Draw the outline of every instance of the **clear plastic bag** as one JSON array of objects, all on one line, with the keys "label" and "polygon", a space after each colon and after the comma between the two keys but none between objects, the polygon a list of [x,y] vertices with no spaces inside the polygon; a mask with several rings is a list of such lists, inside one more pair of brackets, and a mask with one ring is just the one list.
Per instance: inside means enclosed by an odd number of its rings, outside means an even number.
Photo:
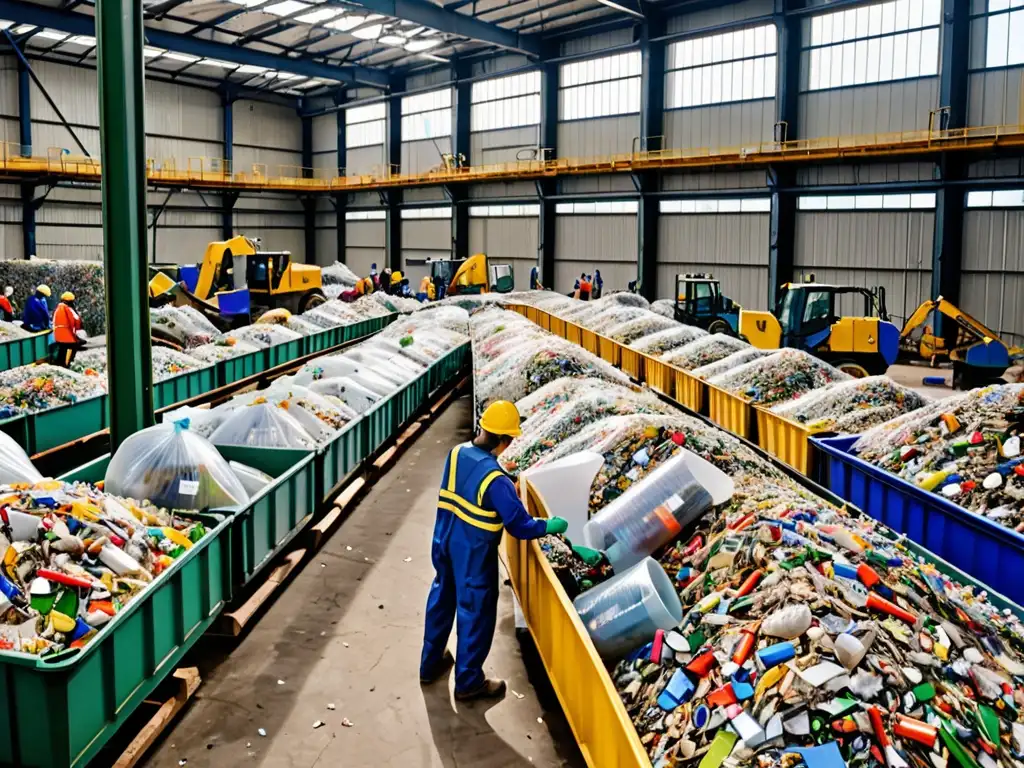
[{"label": "clear plastic bag", "polygon": [[748,343],[736,338],[723,334],[713,334],[700,337],[680,347],[665,353],[661,356],[661,360],[684,370],[690,371],[705,366],[723,359],[734,353],[751,348]]},{"label": "clear plastic bag", "polygon": [[17,483],[34,483],[42,481],[43,477],[34,466],[24,449],[11,437],[4,432],[0,432],[0,485],[7,485]]},{"label": "clear plastic bag", "polygon": [[397,383],[409,383],[424,372],[425,366],[399,354],[392,353],[375,347],[371,344],[364,344],[342,353],[342,356],[362,364],[368,365],[385,377]]},{"label": "clear plastic bag", "polygon": [[241,356],[259,351],[259,347],[250,343],[233,339],[225,339],[225,340],[200,346],[189,350],[191,356],[211,364]]},{"label": "clear plastic bag", "polygon": [[266,348],[303,338],[300,334],[282,326],[267,324],[245,326],[232,331],[232,335],[235,339],[249,343],[261,348]]},{"label": "clear plastic bag", "polygon": [[287,328],[304,336],[309,336],[320,332],[324,330],[321,326],[301,316],[292,315],[285,324]]},{"label": "clear plastic bag", "polygon": [[311,383],[309,388],[316,393],[337,398],[357,413],[362,414],[368,411],[381,400],[381,396],[364,387],[349,377],[343,376],[318,380]]},{"label": "clear plastic bag", "polygon": [[275,402],[287,400],[295,406],[309,411],[333,430],[339,430],[349,422],[358,418],[358,414],[352,409],[341,401],[318,393],[293,381],[279,380],[273,383],[269,389],[265,391],[268,398],[274,398]]},{"label": "clear plastic bag", "polygon": [[398,389],[398,384],[383,377],[370,367],[342,356],[325,356],[307,363],[295,376],[295,383],[302,386],[309,386],[316,381],[344,376],[380,396],[386,396]]},{"label": "clear plastic bag", "polygon": [[767,405],[793,399],[834,382],[851,381],[852,377],[802,350],[784,349],[766,357],[752,361],[715,376],[707,376],[708,383],[747,398],[752,402]]},{"label": "clear plastic bag", "polygon": [[583,534],[587,546],[604,552],[617,573],[625,570],[675,539],[690,525],[714,506],[727,502],[733,493],[733,482],[719,470],[688,451],[682,449],[663,463],[642,481],[635,484],[586,523]]},{"label": "clear plastic bag", "polygon": [[616,659],[651,640],[658,629],[667,630],[675,628],[682,620],[682,605],[671,581],[660,564],[651,558],[647,558],[635,566],[577,597],[574,605],[598,652],[604,659]]},{"label": "clear plastic bag", "polygon": [[707,332],[699,328],[692,326],[674,324],[669,329],[643,336],[629,344],[631,348],[645,354],[657,357],[672,350],[677,349],[697,339],[708,336]]},{"label": "clear plastic bag", "polygon": [[209,438],[226,417],[229,410],[222,408],[200,408],[183,406],[162,415],[161,423],[168,424],[173,424],[184,419],[188,420],[190,431],[204,438]]},{"label": "clear plastic bag", "polygon": [[804,395],[796,399],[773,406],[772,412],[798,422],[806,424],[811,428],[818,431],[826,430],[854,434],[904,413],[916,410],[933,401],[914,390],[899,384],[886,376],[871,376],[832,384]]},{"label": "clear plastic bag", "polygon": [[314,449],[317,445],[315,440],[291,414],[287,409],[259,398],[250,405],[234,409],[209,439],[214,445],[227,446],[246,446],[272,448]]},{"label": "clear plastic bag", "polygon": [[273,482],[274,478],[268,474],[247,465],[231,460],[229,465],[237,478],[251,498],[262,492],[265,488]]},{"label": "clear plastic bag", "polygon": [[247,504],[249,497],[227,462],[211,442],[189,430],[187,419],[171,424],[159,424],[136,433],[123,442],[111,459],[105,475],[104,487],[107,492],[118,496],[150,501],[158,506],[174,509],[200,509],[227,507]]}]

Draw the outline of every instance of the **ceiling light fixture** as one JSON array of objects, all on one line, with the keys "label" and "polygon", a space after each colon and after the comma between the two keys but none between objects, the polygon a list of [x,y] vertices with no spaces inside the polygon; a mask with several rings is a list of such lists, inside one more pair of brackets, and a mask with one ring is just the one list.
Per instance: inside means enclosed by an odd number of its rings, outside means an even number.
[{"label": "ceiling light fixture", "polygon": [[344,10],[333,8],[324,8],[299,16],[295,20],[301,22],[311,24],[318,24],[336,17],[344,13]]},{"label": "ceiling light fixture", "polygon": [[60,41],[64,41],[68,36],[68,34],[49,29],[45,29],[36,34],[36,37],[39,37],[51,40]]},{"label": "ceiling light fixture", "polygon": [[255,65],[241,65],[236,71],[237,73],[246,74],[261,74],[269,71],[267,68]]},{"label": "ceiling light fixture", "polygon": [[18,27],[14,30],[16,34],[22,35],[32,31],[38,28],[34,25],[30,25],[26,24]]},{"label": "ceiling light fixture", "polygon": [[143,49],[144,53],[144,57],[149,58],[154,58],[162,56],[162,55],[167,52],[163,49],[149,47],[148,46]]},{"label": "ceiling light fixture", "polygon": [[296,0],[283,0],[282,2],[278,2],[260,9],[260,11],[271,14],[281,16],[289,16],[295,13],[309,9],[311,6],[305,3],[299,2]]},{"label": "ceiling light fixture", "polygon": [[97,42],[95,37],[83,35],[77,35],[70,38],[67,42],[73,44],[89,47],[93,47],[97,45]]},{"label": "ceiling light fixture", "polygon": [[358,16],[347,16],[330,22],[324,25],[328,28],[334,29],[345,32],[355,28],[365,22],[365,17],[356,15]]},{"label": "ceiling light fixture", "polygon": [[419,56],[426,59],[437,62],[446,64],[450,63],[450,60],[430,53],[419,53]]},{"label": "ceiling light fixture", "polygon": [[175,52],[168,52],[163,53],[164,58],[186,63],[193,63],[199,61],[199,58],[186,54]]},{"label": "ceiling light fixture", "polygon": [[598,0],[598,2],[606,6],[633,16],[638,18],[645,19],[644,15],[639,11],[632,9],[612,0]]},{"label": "ceiling light fixture", "polygon": [[392,46],[401,47],[406,43],[406,39],[398,35],[388,34],[380,37],[378,40],[381,44]]}]

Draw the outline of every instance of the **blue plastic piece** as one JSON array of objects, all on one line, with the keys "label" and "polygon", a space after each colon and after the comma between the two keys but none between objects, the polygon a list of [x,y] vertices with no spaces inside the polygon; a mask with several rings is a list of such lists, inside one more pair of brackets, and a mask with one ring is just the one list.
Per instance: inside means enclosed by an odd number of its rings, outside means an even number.
[{"label": "blue plastic piece", "polygon": [[682,669],[677,669],[667,686],[658,699],[658,706],[664,710],[670,711],[689,700],[695,691],[695,686]]},{"label": "blue plastic piece", "polygon": [[791,642],[782,642],[762,649],[757,652],[757,656],[767,669],[789,660],[795,657],[795,648]]},{"label": "blue plastic piece", "polygon": [[925,376],[922,380],[922,384],[928,386],[945,386],[946,382],[945,378],[941,376]]},{"label": "blue plastic piece", "polygon": [[194,293],[197,286],[200,272],[198,265],[185,265],[179,268],[179,275],[180,281],[184,283],[186,287],[190,292]]},{"label": "blue plastic piece", "polygon": [[838,576],[853,580],[857,580],[857,572],[856,568],[844,563],[833,562],[833,567],[834,573]]},{"label": "blue plastic piece", "polygon": [[878,347],[879,351],[887,365],[892,365],[897,360],[899,349],[900,331],[893,323],[879,320],[878,325]]},{"label": "blue plastic piece", "polygon": [[250,299],[249,292],[247,288],[237,290],[220,292],[216,294],[218,303],[218,307],[222,315],[235,315],[248,314],[250,311]]},{"label": "blue plastic piece", "polygon": [[867,463],[850,452],[857,436],[839,436],[827,438],[810,438],[820,454],[821,483],[836,495],[862,510],[1017,604],[1024,603],[1024,580],[1018,576],[1024,569],[1024,535],[965,509],[938,495],[921,489],[886,471]]},{"label": "blue plastic piece", "polygon": [[734,695],[738,701],[744,701],[753,697],[754,693],[754,689],[749,680],[749,673],[742,669],[732,676],[731,684]]},{"label": "blue plastic piece", "polygon": [[833,741],[814,747],[807,747],[787,746],[783,751],[800,754],[807,768],[846,768],[846,764],[843,759],[837,743]]}]

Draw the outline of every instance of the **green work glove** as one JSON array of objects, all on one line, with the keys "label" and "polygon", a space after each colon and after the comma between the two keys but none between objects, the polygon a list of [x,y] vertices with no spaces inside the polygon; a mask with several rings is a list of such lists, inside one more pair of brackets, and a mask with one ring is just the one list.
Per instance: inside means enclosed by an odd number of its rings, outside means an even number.
[{"label": "green work glove", "polygon": [[586,565],[593,567],[599,565],[603,559],[603,554],[599,551],[588,547],[576,545],[572,547],[573,551],[584,561]]},{"label": "green work glove", "polygon": [[565,519],[558,517],[554,517],[546,520],[546,534],[561,534],[565,533],[568,527],[568,523]]}]

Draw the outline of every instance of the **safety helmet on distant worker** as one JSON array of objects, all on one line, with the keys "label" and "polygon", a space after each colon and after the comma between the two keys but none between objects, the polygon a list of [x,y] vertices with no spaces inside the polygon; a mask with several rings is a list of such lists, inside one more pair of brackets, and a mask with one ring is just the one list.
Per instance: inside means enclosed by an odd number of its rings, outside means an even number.
[{"label": "safety helmet on distant worker", "polygon": [[508,401],[500,400],[494,402],[486,408],[480,419],[480,427],[483,431],[493,434],[514,437],[521,436],[520,415],[515,405]]},{"label": "safety helmet on distant worker", "polygon": [[71,291],[66,291],[60,297],[61,301],[75,301],[75,296]]},{"label": "safety helmet on distant worker", "polygon": [[391,278],[391,284],[394,285],[399,283],[403,280],[403,276],[401,272],[396,270],[392,273]]},{"label": "safety helmet on distant worker", "polygon": [[48,285],[44,284],[40,284],[36,290],[40,293],[49,298],[51,295],[51,290]]}]

